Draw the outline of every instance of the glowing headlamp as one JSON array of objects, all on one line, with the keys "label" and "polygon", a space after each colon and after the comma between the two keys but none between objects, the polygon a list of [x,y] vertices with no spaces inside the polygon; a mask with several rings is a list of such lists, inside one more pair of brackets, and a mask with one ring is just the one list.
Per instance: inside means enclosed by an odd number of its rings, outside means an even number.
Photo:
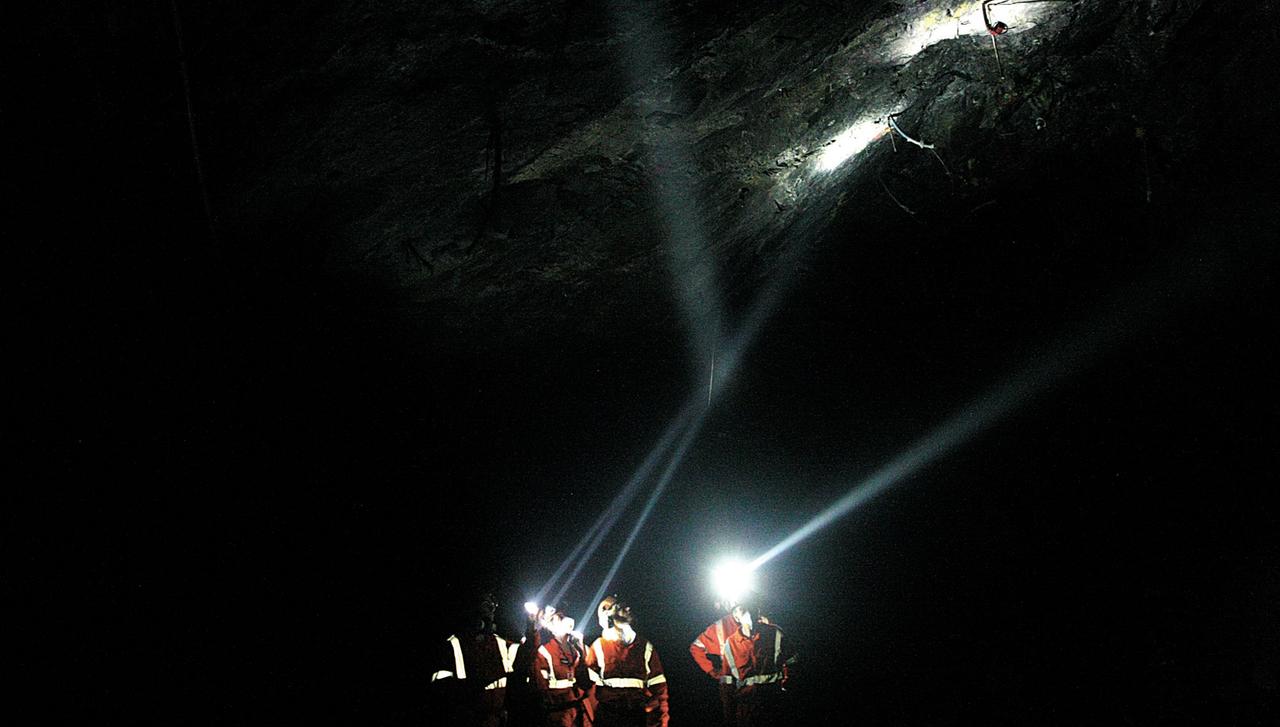
[{"label": "glowing headlamp", "polygon": [[729,603],[733,603],[745,596],[755,587],[755,581],[754,570],[748,562],[733,558],[722,561],[712,570],[711,577],[712,588],[718,598],[722,601]]},{"label": "glowing headlamp", "polygon": [[524,604],[524,609],[528,615],[532,616],[537,614],[539,610],[538,606],[534,601],[529,601]]}]

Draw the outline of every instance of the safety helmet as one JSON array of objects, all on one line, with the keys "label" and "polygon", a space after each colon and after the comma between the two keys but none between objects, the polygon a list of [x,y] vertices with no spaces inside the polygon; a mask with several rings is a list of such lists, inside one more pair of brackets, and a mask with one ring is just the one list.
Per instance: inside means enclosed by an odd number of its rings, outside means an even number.
[{"label": "safety helmet", "polygon": [[609,628],[618,623],[634,624],[634,620],[630,604],[624,601],[615,593],[604,598],[598,606],[597,615],[601,628]]},{"label": "safety helmet", "polygon": [[615,607],[612,619],[615,624],[629,624],[634,625],[634,616],[630,604],[622,602]]},{"label": "safety helmet", "polygon": [[755,613],[759,610],[760,605],[758,593],[749,593],[732,600],[725,603],[725,610],[732,611],[740,608]]},{"label": "safety helmet", "polygon": [[474,597],[471,602],[471,610],[468,620],[473,630],[482,633],[493,633],[496,629],[496,614],[498,603],[492,592],[488,590],[479,590],[474,593]]},{"label": "safety helmet", "polygon": [[563,611],[557,609],[547,615],[543,621],[543,627],[555,637],[560,638],[572,632],[575,626],[574,618],[570,617]]}]

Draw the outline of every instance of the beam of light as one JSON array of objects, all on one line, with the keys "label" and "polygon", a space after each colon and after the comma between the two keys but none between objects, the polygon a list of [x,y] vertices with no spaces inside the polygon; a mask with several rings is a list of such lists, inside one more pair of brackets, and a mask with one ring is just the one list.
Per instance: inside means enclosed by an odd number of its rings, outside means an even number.
[{"label": "beam of light", "polygon": [[[657,197],[665,224],[679,301],[691,334],[694,352],[708,351],[712,378],[708,386],[706,406],[708,410],[772,311],[783,290],[787,288],[796,264],[794,251],[783,255],[784,269],[751,306],[736,334],[722,347],[720,334],[723,312],[714,278],[714,260],[709,253],[687,177],[679,173],[691,168],[687,154],[674,133],[659,133],[653,150],[656,170],[674,172],[657,185]],[[620,516],[653,465],[653,461],[667,450],[660,442],[618,499],[583,537],[542,590],[547,592],[574,559],[576,564],[554,599],[558,602]],[[651,495],[633,531],[638,532],[699,431],[706,409],[689,422],[698,396],[687,403],[684,412],[668,430],[663,442],[668,442],[687,420],[690,424],[680,447],[670,460],[665,476]],[[647,70],[659,68],[660,43],[645,44],[632,41],[623,44],[634,87],[641,88],[649,76]],[[657,40],[662,39],[630,4],[611,2],[610,8],[618,28],[640,29],[638,35]],[[883,124],[872,123],[871,136],[848,154],[855,154],[884,132]],[[617,570],[635,535],[631,536],[611,569],[606,585]],[[846,149],[855,140],[847,133],[837,143]],[[641,111],[657,111],[642,95]]]},{"label": "beam of light", "polygon": [[[711,254],[699,212],[695,209],[696,195],[689,183],[690,177],[677,173],[654,183],[661,219],[666,228],[665,240],[672,283],[690,339],[689,345],[697,363],[696,371],[706,370],[706,357],[720,335],[724,316],[717,276],[717,260]],[[653,151],[659,169],[693,169],[682,150],[660,145]]]},{"label": "beam of light", "polygon": [[[605,577],[587,605],[588,610],[578,622],[589,623],[594,611],[626,557],[641,529],[649,517],[700,431],[711,406],[711,397],[721,395],[722,387],[708,394],[708,401],[704,407],[700,393],[692,395],[674,424],[667,430],[667,437],[673,437],[685,425],[684,434]],[[790,275],[781,275],[760,295],[744,317],[736,335],[717,351],[721,381],[730,377],[748,348],[771,313]],[[615,514],[608,528],[599,530],[593,540],[587,556],[579,559],[568,579],[554,598],[559,603],[572,582],[618,518]],[[653,460],[667,450],[666,444],[653,448],[642,474],[639,470],[628,487],[639,484],[652,468]]]},{"label": "beam of light", "polygon": [[701,409],[693,418],[680,441],[666,468],[656,484],[606,575],[591,599],[587,604],[587,608],[579,622],[588,622],[629,552],[639,533],[677,470],[689,448],[698,435],[706,418],[707,410]]},{"label": "beam of light", "polygon": [[[692,184],[694,164],[679,134],[670,129],[654,128],[646,121],[662,109],[655,99],[655,89],[649,85],[649,79],[663,76],[670,65],[665,33],[653,26],[648,17],[651,11],[628,2],[609,2],[610,13],[623,38],[624,64],[629,73],[641,118],[646,120],[645,136],[651,142],[651,161],[655,175],[651,184],[662,225],[676,299],[690,338],[690,349],[700,361],[697,370],[705,370],[702,363],[709,363],[715,377],[715,358],[724,315],[720,292],[716,279],[716,259],[711,253]],[[699,431],[716,389],[711,379],[705,409],[690,401],[660,443],[624,490],[560,566],[543,590],[547,592],[572,561],[577,561],[555,598],[559,602],[588,560],[610,532],[657,461],[667,450],[670,438],[683,428],[684,436],[647,501],[637,523],[611,568],[606,584],[616,572],[642,524],[646,520]],[[701,359],[709,354],[709,362]]]},{"label": "beam of light", "polygon": [[825,172],[833,171],[849,159],[863,151],[870,144],[884,135],[889,130],[882,118],[876,119],[863,119],[848,127],[834,138],[824,149],[817,162],[818,169]]},{"label": "beam of light", "polygon": [[[748,350],[793,283],[806,249],[803,245],[786,248],[779,256],[778,269],[744,315],[734,334],[714,349],[718,376],[721,382],[730,379]],[[708,397],[708,402],[703,409],[700,391],[691,396],[677,422],[688,421],[688,427],[659,481],[652,492],[611,567],[587,605],[588,610],[578,622],[593,622],[594,610],[604,595],[642,528],[699,432],[711,405],[710,400],[721,395],[725,387],[722,383]],[[575,576],[584,564],[585,559],[573,568]],[[565,587],[555,599],[561,602]],[[655,448],[656,453],[666,449]],[[597,536],[596,545],[603,536]]]},{"label": "beam of light", "polygon": [[1054,371],[1047,366],[1036,368],[1011,382],[995,389],[952,416],[934,430],[919,439],[904,452],[895,457],[797,530],[752,561],[752,568],[758,568],[793,546],[846,515],[970,439],[1008,413],[1019,403],[1061,376],[1066,371]]},{"label": "beam of light", "polygon": [[626,506],[634,499],[634,492],[626,500],[616,513],[611,516],[607,527],[600,528],[592,538],[587,552],[575,561],[572,570],[554,596],[554,600],[563,602],[565,595],[575,582],[577,577],[583,568],[590,560],[606,537],[611,533]]},{"label": "beam of light", "polygon": [[706,370],[705,359],[720,336],[724,317],[721,291],[717,279],[718,259],[712,253],[703,223],[695,181],[698,171],[679,126],[660,125],[651,119],[662,118],[668,110],[661,95],[665,87],[652,81],[670,76],[673,65],[667,23],[663,21],[661,8],[655,4],[613,0],[607,4],[613,23],[623,40],[621,46],[623,65],[628,74],[644,140],[651,152],[647,161],[651,166],[650,188],[657,206],[658,220],[661,225],[674,294],[690,339],[689,346],[699,372]]},{"label": "beam of light", "polygon": [[686,424],[689,414],[687,408],[668,426],[659,440],[651,449],[624,487],[573,548],[538,592],[535,600],[543,600],[572,564],[573,569],[553,599],[559,603],[583,566],[594,554],[599,545],[611,530],[622,513],[638,494],[640,487],[647,479]]},{"label": "beam of light", "polygon": [[1089,366],[1099,357],[1171,313],[1174,303],[1186,300],[1188,294],[1206,292],[1209,287],[1223,284],[1217,276],[1172,278],[1173,271],[1206,268],[1215,272],[1221,267],[1219,251],[1197,253],[1194,258],[1176,260],[1164,273],[1158,271],[1121,294],[1112,297],[1101,314],[1061,336],[1044,347],[1008,379],[970,402],[862,481],[804,525],[752,561],[754,570],[951,452],[1072,375]]},{"label": "beam of light", "polygon": [[[682,462],[685,455],[698,435],[710,409],[710,402],[703,408],[700,393],[694,393],[676,421],[689,423],[685,432],[616,558],[587,606],[588,610],[578,622],[589,623],[594,611],[622,564],[638,534]],[[783,255],[784,268],[757,297],[744,316],[734,336],[717,349],[721,380],[731,377],[744,355],[776,307],[776,303],[789,287],[794,273],[798,268],[798,257],[801,252],[798,248]],[[567,584],[555,598],[558,603],[562,599]],[[581,568],[585,559],[575,565],[574,576]],[[713,392],[717,397],[723,391],[723,387]]]},{"label": "beam of light", "polygon": [[[718,378],[722,382],[710,395],[704,409],[700,392],[695,392],[690,398],[676,422],[689,422],[685,435],[669,462],[661,480],[653,491],[622,549],[588,606],[592,609],[599,603],[635,539],[698,433],[711,406],[711,399],[722,395],[725,388],[724,383],[732,377],[746,353],[794,282],[801,260],[807,249],[798,245],[785,249],[779,256],[778,269],[744,314],[734,334],[715,349]],[[591,610],[579,622],[588,622],[595,612]],[[580,561],[574,570],[575,576],[585,561]],[[565,589],[554,600],[561,601]]]},{"label": "beam of light", "polygon": [[[626,507],[635,497],[638,492],[639,484],[648,479],[652,467],[649,467],[634,480],[636,487],[620,505],[616,512],[611,516],[608,526],[600,529],[594,536],[586,553],[576,561],[572,570],[554,597],[555,601],[563,601],[565,595],[574,582],[576,578],[607,536],[612,533],[613,528],[617,523]],[[680,417],[682,423],[687,421],[687,417]]]},{"label": "beam of light", "polygon": [[[538,594],[541,600],[572,563],[572,570],[552,600],[560,603],[577,576],[615,525],[659,460],[667,451],[677,435],[685,429],[685,435],[669,461],[662,478],[653,491],[623,548],[589,607],[594,609],[644,523],[700,430],[713,398],[721,395],[725,382],[731,378],[742,358],[776,307],[776,303],[788,288],[798,264],[799,249],[783,254],[784,269],[772,278],[769,284],[744,315],[735,335],[715,349],[718,377],[722,383],[710,392],[705,405],[700,392],[693,394],[624,489],[563,561]],[[591,622],[589,613],[579,622]]]},{"label": "beam of light", "polygon": [[[709,254],[687,177],[679,172],[693,168],[675,133],[657,134],[652,153],[656,170],[673,172],[656,185],[657,199],[664,222],[673,275],[676,280],[677,297],[692,338],[691,346],[695,352],[709,351],[714,373],[722,382],[728,379],[789,286],[803,250],[789,250],[782,257],[779,271],[753,305],[725,348],[718,345],[723,312],[714,278],[714,261]],[[883,120],[885,113],[866,116],[837,135],[818,158],[818,169],[832,172],[889,131]],[[643,477],[637,477],[624,491],[629,495],[619,498],[588,532],[550,580],[554,582],[576,557],[577,563],[554,599],[558,602],[634,497],[631,484],[638,486]],[[690,424],[684,439],[670,461],[664,477],[654,489],[632,531],[589,607],[593,609],[619,568],[636,537],[702,426],[702,414]],[[624,43],[628,68],[633,72],[633,85],[640,89],[648,75],[646,70],[659,68],[659,44],[632,42]],[[610,3],[618,27],[640,29],[639,36],[661,39],[633,7]],[[642,99],[641,109],[646,117],[657,108]],[[707,407],[711,406],[716,391],[714,383],[708,386]],[[981,27],[980,3],[971,3],[979,11],[978,22]],[[655,447],[654,453],[660,455],[666,448]],[[586,554],[579,559],[577,555],[585,546]],[[685,410],[694,408],[692,400]]]}]

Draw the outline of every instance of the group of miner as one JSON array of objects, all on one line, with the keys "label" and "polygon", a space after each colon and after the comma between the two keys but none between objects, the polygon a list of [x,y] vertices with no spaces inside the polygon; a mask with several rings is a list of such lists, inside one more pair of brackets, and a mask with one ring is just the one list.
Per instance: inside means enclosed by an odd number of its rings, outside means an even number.
[{"label": "group of miner", "polygon": [[[484,727],[667,727],[669,720],[669,686],[662,662],[653,644],[636,630],[636,615],[628,602],[612,594],[598,604],[597,617],[602,634],[587,648],[572,619],[553,607],[531,608],[524,636],[517,642],[504,639],[495,632],[496,605],[491,595],[481,598],[470,628],[450,636],[440,648],[431,678],[433,713],[446,724]],[[693,640],[688,650],[699,668],[717,683],[725,727],[764,727],[786,723],[784,703],[797,656],[780,628],[750,600],[723,604],[727,612]]]}]

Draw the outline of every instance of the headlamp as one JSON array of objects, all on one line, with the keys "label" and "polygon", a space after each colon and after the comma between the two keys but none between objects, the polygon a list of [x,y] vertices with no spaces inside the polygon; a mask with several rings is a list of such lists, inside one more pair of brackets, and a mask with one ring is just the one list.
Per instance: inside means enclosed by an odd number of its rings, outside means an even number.
[{"label": "headlamp", "polygon": [[720,562],[712,571],[711,576],[712,589],[720,600],[727,603],[735,603],[750,592],[755,586],[754,570],[748,562],[736,558],[731,558]]}]

